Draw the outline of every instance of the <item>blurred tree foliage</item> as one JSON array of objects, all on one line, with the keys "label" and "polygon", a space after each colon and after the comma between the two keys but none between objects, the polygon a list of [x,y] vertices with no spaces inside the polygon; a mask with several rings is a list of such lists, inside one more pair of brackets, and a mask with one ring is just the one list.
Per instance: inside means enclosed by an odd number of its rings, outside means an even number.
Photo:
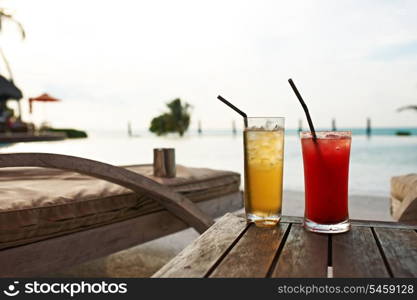
[{"label": "blurred tree foliage", "polygon": [[169,111],[158,116],[152,119],[151,124],[149,130],[154,133],[158,135],[164,135],[170,133],[177,133],[182,137],[189,127],[191,117],[189,110],[192,107],[187,103],[182,104],[181,99],[177,98],[166,104],[169,110]]}]

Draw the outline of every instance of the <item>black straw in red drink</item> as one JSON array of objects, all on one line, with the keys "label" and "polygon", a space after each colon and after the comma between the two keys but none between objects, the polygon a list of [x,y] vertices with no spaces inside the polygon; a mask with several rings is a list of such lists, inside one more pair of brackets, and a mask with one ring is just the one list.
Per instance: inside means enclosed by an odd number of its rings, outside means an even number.
[{"label": "black straw in red drink", "polygon": [[303,108],[307,118],[311,133],[312,133],[313,139],[314,140],[318,139],[317,138],[316,134],[311,117],[307,106],[299,92],[292,79],[290,78],[288,81],[297,97]]}]

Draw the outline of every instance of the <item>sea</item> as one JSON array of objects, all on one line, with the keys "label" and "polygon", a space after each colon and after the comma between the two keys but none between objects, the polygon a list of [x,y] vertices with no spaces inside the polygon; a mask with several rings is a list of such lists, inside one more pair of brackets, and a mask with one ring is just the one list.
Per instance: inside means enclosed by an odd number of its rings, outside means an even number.
[{"label": "sea", "polygon": [[[202,167],[235,171],[243,174],[243,140],[241,131],[233,135],[232,130],[205,130],[200,134],[195,131],[190,131],[183,137],[172,135],[161,137],[156,136],[144,130],[135,132],[133,136],[129,137],[126,131],[88,131],[89,137],[85,139],[70,139],[62,141],[6,144],[0,145],[0,153],[39,152],[54,153],[78,156],[105,162],[116,165],[124,165],[152,163],[153,155],[153,148],[176,148],[176,163],[193,167]],[[350,129],[353,133],[350,163],[349,189],[350,195],[364,195],[388,197],[390,192],[390,177],[413,173],[417,173],[417,128],[373,128],[371,137],[366,135],[366,129]],[[296,130],[286,130],[285,141],[284,170],[284,188],[293,191],[304,191],[304,183],[301,144]],[[395,135],[397,131],[410,132],[408,136]]]}]

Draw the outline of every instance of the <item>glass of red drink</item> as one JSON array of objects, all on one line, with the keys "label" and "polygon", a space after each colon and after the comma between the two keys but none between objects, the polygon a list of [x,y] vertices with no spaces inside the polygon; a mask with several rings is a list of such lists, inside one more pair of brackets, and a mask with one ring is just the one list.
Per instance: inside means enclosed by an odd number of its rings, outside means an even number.
[{"label": "glass of red drink", "polygon": [[339,233],[349,231],[350,225],[348,211],[348,186],[349,162],[351,143],[351,132],[316,132],[317,139],[313,139],[311,132],[300,132],[302,147],[304,170],[305,192],[305,208],[304,227],[310,231],[322,233]]}]

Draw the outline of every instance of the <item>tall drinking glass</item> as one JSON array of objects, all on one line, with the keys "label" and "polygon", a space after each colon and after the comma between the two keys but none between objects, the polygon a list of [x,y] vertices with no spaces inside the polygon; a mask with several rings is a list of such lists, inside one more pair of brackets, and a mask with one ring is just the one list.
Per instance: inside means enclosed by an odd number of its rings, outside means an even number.
[{"label": "tall drinking glass", "polygon": [[254,222],[256,226],[263,227],[270,227],[275,225],[280,221],[282,204],[283,164],[284,134],[284,118],[255,118],[247,118],[247,125],[244,131],[244,151],[245,183],[245,209],[248,222]]},{"label": "tall drinking glass", "polygon": [[305,208],[304,227],[310,231],[322,233],[341,233],[349,230],[350,226],[348,210],[348,186],[349,162],[351,143],[351,132],[316,132],[317,139],[314,141],[310,132],[300,132],[304,166],[305,196]]}]

